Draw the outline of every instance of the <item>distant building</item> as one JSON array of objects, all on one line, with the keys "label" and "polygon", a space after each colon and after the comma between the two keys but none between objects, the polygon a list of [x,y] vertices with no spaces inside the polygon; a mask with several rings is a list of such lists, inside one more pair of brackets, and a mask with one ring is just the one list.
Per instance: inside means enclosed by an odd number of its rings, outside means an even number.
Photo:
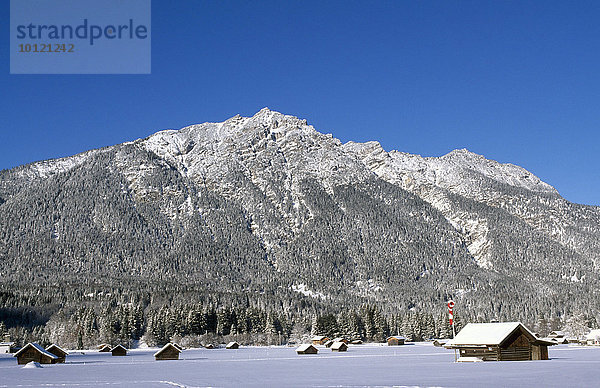
[{"label": "distant building", "polygon": [[233,342],[229,342],[226,346],[226,349],[238,349],[240,345],[239,344],[238,342],[232,341]]},{"label": "distant building", "polygon": [[456,361],[508,361],[531,360],[548,360],[548,347],[556,344],[556,342],[539,339],[529,330],[519,322],[505,322],[503,323],[469,323],[457,334],[455,338],[447,342],[444,347],[450,349],[459,349],[460,358]]},{"label": "distant building", "polygon": [[313,345],[324,345],[328,340],[329,342],[329,338],[325,336],[316,336],[312,338],[311,341]]},{"label": "distant building", "polygon": [[127,354],[127,349],[123,346],[120,344],[117,345],[111,349],[112,356],[126,356]]},{"label": "distant building", "polygon": [[98,346],[98,351],[101,352],[111,352],[112,348],[111,345],[107,344],[102,344]]},{"label": "distant building", "polygon": [[334,342],[333,340],[329,340],[325,342],[324,345],[325,346],[328,348],[330,348]]},{"label": "distant building", "polygon": [[391,336],[387,338],[387,342],[388,346],[393,346],[404,345],[406,340],[406,338],[398,335],[399,336]]},{"label": "distant building", "polygon": [[585,340],[586,344],[591,345],[600,345],[600,329],[594,329],[596,330],[592,330],[585,336]]},{"label": "distant building", "polygon": [[53,354],[58,357],[57,363],[64,363],[68,354],[66,351],[57,345],[56,344],[52,344],[45,350],[52,354]]},{"label": "distant building", "polygon": [[204,346],[206,349],[214,349],[214,345],[212,344],[208,344]]},{"label": "distant building", "polygon": [[14,350],[15,343],[10,341],[6,341],[8,342],[0,342],[0,354],[12,353],[16,350]]},{"label": "distant building", "polygon": [[359,339],[355,339],[357,340],[353,340],[352,339],[351,344],[356,345],[364,344],[363,343],[363,341]]},{"label": "distant building", "polygon": [[331,349],[332,351],[343,352],[347,351],[348,347],[346,344],[346,343],[339,341],[341,342],[334,342],[331,347]]},{"label": "distant building", "polygon": [[441,347],[447,343],[451,339],[436,339],[434,340],[433,340],[432,344],[437,347]]},{"label": "distant building", "polygon": [[32,361],[37,362],[41,364],[53,364],[58,361],[58,357],[55,355],[45,350],[43,347],[36,343],[29,343],[15,353],[14,357],[16,357],[18,364],[26,364]]},{"label": "distant building", "polygon": [[171,343],[168,343],[162,348],[154,354],[155,360],[178,360],[181,350],[179,349]]},{"label": "distant building", "polygon": [[318,350],[314,345],[310,344],[303,344],[296,349],[297,354],[317,354],[318,352]]}]

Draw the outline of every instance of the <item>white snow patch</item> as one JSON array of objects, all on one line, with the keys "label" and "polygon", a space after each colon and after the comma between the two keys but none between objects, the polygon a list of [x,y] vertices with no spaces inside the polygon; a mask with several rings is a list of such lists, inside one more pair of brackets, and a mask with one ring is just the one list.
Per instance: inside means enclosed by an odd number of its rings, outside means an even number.
[{"label": "white snow patch", "polygon": [[316,298],[325,299],[326,297],[325,295],[319,292],[317,292],[309,290],[305,284],[302,283],[297,285],[292,285],[291,289],[304,295],[309,297]]}]

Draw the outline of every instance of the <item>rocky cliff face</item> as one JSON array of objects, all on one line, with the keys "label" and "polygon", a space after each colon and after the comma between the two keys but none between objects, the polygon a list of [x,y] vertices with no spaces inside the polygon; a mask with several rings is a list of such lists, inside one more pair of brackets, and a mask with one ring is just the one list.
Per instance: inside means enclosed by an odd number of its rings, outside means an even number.
[{"label": "rocky cliff face", "polygon": [[380,303],[392,309],[422,307],[453,297],[461,299],[465,308],[481,309],[486,317],[518,312],[520,308],[494,305],[498,294],[512,302],[528,301],[525,314],[532,314],[543,305],[562,310],[580,308],[584,299],[596,298],[593,291],[598,284],[600,209],[568,203],[554,189],[521,167],[495,162],[463,149],[435,159],[395,151],[387,152],[376,142],[343,144],[332,136],[319,133],[304,120],[265,109],[250,117],[236,116],[221,123],[206,123],[157,133],[147,138],[65,158],[31,164],[0,172],[0,268],[2,276],[21,281],[42,281],[54,276],[73,280],[93,276],[150,281],[176,281],[232,292],[268,292],[276,298],[312,298],[326,304]]}]

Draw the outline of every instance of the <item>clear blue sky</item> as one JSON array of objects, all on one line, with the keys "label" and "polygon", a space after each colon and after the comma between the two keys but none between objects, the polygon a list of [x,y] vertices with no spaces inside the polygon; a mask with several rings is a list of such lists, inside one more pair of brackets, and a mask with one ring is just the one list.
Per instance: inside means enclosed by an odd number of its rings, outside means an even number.
[{"label": "clear blue sky", "polygon": [[435,157],[463,147],[492,159],[521,165],[558,189],[563,196],[573,202],[600,205],[600,4],[596,1],[340,1],[252,1],[177,1],[152,1],[152,75],[9,75],[8,39],[9,1],[2,1],[0,19],[3,23],[0,78],[0,169],[44,159],[66,156],[91,149],[144,137],[159,130],[208,121],[221,121],[236,114],[251,115],[264,107],[305,118],[318,129],[346,141],[378,140],[386,148]]}]

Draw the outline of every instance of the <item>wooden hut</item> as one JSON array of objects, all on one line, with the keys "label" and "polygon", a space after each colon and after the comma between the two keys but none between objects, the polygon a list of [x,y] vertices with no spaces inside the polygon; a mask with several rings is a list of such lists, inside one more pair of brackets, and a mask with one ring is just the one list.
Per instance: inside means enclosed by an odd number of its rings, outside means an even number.
[{"label": "wooden hut", "polygon": [[101,352],[111,352],[112,348],[109,344],[102,344],[98,346],[98,351]]},{"label": "wooden hut", "polygon": [[509,322],[501,323],[495,322],[493,323],[469,323],[457,334],[455,338],[444,345],[445,348],[458,349],[460,357],[457,361],[508,361],[531,360],[548,360],[548,347],[556,344],[556,342],[539,339],[529,330],[519,322]]},{"label": "wooden hut", "polygon": [[56,344],[52,344],[45,350],[52,354],[53,354],[58,357],[57,361],[55,362],[60,363],[64,363],[68,354],[65,350],[61,348],[57,345]]},{"label": "wooden hut", "polygon": [[315,345],[324,345],[328,340],[329,342],[329,338],[325,336],[314,336],[311,340],[312,344]]},{"label": "wooden hut", "polygon": [[226,346],[226,349],[238,349],[240,345],[239,344],[238,342],[232,341],[233,342],[229,342]]},{"label": "wooden hut", "polygon": [[324,345],[325,346],[328,348],[330,348],[334,342],[333,340],[329,340],[325,342]]},{"label": "wooden hut", "polygon": [[177,360],[179,359],[179,355],[181,351],[175,346],[171,343],[168,343],[162,348],[154,354],[155,360]]},{"label": "wooden hut", "polygon": [[123,346],[120,344],[117,345],[111,349],[112,356],[126,356],[127,354],[127,349]]},{"label": "wooden hut", "polygon": [[405,344],[406,338],[402,336],[396,335],[398,336],[391,336],[387,338],[387,342],[388,346],[396,346],[403,345]]},{"label": "wooden hut", "polygon": [[437,347],[441,347],[447,343],[451,339],[434,339],[432,343],[433,345]]},{"label": "wooden hut", "polygon": [[318,350],[314,345],[310,344],[303,344],[296,349],[297,354],[317,354],[318,352]]},{"label": "wooden hut", "polygon": [[213,349],[215,348],[213,344],[208,344],[204,346],[206,349]]},{"label": "wooden hut", "polygon": [[347,351],[348,347],[345,343],[340,341],[341,342],[336,342],[332,344],[331,349],[333,351],[339,352],[343,352]]},{"label": "wooden hut", "polygon": [[14,354],[17,359],[18,364],[26,364],[32,361],[37,362],[41,364],[53,364],[57,362],[58,358],[57,356],[45,350],[43,347],[36,343],[29,343]]}]

